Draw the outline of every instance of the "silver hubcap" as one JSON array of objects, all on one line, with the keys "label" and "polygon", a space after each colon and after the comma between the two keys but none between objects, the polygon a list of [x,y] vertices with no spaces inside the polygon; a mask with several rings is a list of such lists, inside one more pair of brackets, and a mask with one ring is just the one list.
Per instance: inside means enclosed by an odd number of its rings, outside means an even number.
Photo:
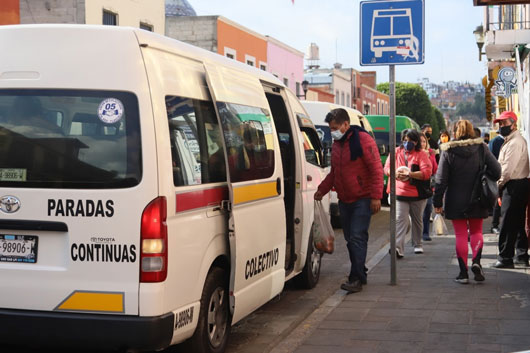
[{"label": "silver hubcap", "polygon": [[227,307],[225,304],[225,291],[222,287],[217,287],[214,291],[211,296],[209,303],[208,310],[208,331],[210,342],[213,347],[219,347],[221,344],[225,335],[226,330],[227,326],[227,320],[228,316],[227,311]]},{"label": "silver hubcap", "polygon": [[314,277],[316,277],[318,273],[320,267],[321,257],[319,252],[316,248],[313,242],[312,243],[311,262],[311,268],[313,276]]}]

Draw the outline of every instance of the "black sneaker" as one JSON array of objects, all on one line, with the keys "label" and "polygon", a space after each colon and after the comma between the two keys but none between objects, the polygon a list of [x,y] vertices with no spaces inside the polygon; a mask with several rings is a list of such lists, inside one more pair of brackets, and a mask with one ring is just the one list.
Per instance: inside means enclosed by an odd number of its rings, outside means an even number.
[{"label": "black sneaker", "polygon": [[423,238],[423,240],[426,241],[432,241],[432,239],[429,235],[425,235],[424,233]]},{"label": "black sneaker", "polygon": [[352,282],[346,282],[342,284],[341,285],[341,289],[342,289],[350,293],[354,293],[362,291],[362,285],[360,280],[356,280]]},{"label": "black sneaker", "polygon": [[469,282],[469,280],[467,272],[466,273],[462,273],[462,272],[458,275],[459,276],[455,278],[455,282],[457,282],[463,284],[468,284]]},{"label": "black sneaker", "polygon": [[478,282],[481,282],[485,280],[484,273],[480,264],[476,263],[474,263],[471,268],[471,269],[474,274],[474,280]]}]

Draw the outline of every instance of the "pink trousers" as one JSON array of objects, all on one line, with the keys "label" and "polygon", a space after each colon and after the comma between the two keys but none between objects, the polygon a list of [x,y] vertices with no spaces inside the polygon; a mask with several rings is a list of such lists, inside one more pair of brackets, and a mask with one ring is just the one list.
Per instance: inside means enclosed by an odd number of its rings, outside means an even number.
[{"label": "pink trousers", "polygon": [[473,261],[479,255],[478,261],[480,260],[480,256],[483,245],[483,235],[482,230],[483,218],[474,218],[472,219],[457,219],[452,221],[454,227],[456,239],[456,253],[458,257],[462,259],[465,265],[467,266],[468,250],[468,235],[469,233]]}]

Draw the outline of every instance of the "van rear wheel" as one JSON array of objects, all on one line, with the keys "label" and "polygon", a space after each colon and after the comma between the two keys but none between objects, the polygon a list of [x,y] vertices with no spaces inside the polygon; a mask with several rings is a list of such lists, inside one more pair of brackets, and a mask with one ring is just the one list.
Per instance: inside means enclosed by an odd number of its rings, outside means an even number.
[{"label": "van rear wheel", "polygon": [[186,344],[191,352],[204,353],[220,353],[224,351],[227,343],[231,325],[231,316],[228,301],[228,279],[226,271],[220,268],[213,268],[209,273],[206,279],[200,303],[200,310],[197,327],[194,334]]},{"label": "van rear wheel", "polygon": [[305,265],[302,271],[296,278],[296,282],[299,288],[310,289],[314,288],[318,284],[321,266],[322,253],[316,249],[314,244],[312,231],[310,232],[309,242],[306,257]]}]

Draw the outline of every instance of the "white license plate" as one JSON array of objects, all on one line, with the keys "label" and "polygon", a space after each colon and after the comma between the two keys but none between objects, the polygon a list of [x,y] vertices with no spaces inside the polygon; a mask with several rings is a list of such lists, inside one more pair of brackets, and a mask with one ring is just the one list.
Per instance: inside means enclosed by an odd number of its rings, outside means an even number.
[{"label": "white license plate", "polygon": [[37,263],[37,257],[38,237],[30,235],[4,235],[0,234],[0,262],[34,263]]}]

